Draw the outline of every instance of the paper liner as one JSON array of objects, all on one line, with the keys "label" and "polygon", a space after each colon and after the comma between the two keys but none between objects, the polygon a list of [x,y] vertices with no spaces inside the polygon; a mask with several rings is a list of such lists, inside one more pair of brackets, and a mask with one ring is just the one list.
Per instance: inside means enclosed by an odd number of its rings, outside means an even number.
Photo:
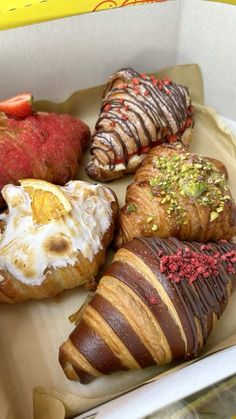
[{"label": "paper liner", "polygon": [[[46,419],[69,418],[84,412],[123,394],[128,391],[121,391],[98,398],[86,397],[79,397],[74,394],[65,392],[60,392],[55,389],[47,389],[40,387],[36,387],[34,390],[34,410],[36,414],[35,419]],[[184,368],[199,360],[219,351],[230,347],[234,345],[236,341],[236,333],[219,344],[204,352],[204,354],[195,359],[178,365],[164,372],[157,375],[149,380],[145,381],[145,384],[158,380],[174,372]],[[63,412],[64,416],[56,416],[59,405]],[[129,388],[129,391],[138,387],[138,385],[134,385]],[[52,404],[55,405],[55,411],[52,410]],[[50,411],[50,416],[48,415],[47,411]],[[39,415],[43,413],[42,417]]]},{"label": "paper liner", "polygon": [[[64,293],[54,299],[41,301],[29,301],[18,305],[10,306],[6,304],[0,304],[0,334],[1,356],[0,393],[1,419],[21,419],[30,418],[32,414],[32,392],[35,387],[34,396],[34,418],[39,419],[59,419],[75,415],[114,397],[151,379],[158,379],[165,370],[168,374],[172,372],[171,368],[183,368],[185,363],[177,366],[153,367],[148,369],[115,374],[111,376],[102,377],[87,385],[69,381],[65,376],[58,362],[58,349],[62,342],[66,339],[73,328],[68,319],[69,315],[78,310],[89,293],[83,288],[78,288]],[[221,159],[226,164],[229,174],[233,195],[236,200],[236,187],[233,183],[236,173],[235,163],[236,149],[236,140],[221,121],[213,110],[203,106],[203,85],[198,65],[185,65],[166,69],[157,73],[158,78],[164,75],[171,77],[176,82],[188,85],[194,102],[202,105],[196,105],[194,134],[190,150],[201,152],[201,154]],[[37,104],[37,109],[61,112],[66,112],[78,116],[93,128],[99,112],[104,85],[75,93],[65,102],[60,104],[54,104],[47,102],[41,102]],[[208,342],[204,352],[219,350],[236,343],[236,328],[234,319],[236,318],[236,292],[225,313]],[[108,184],[117,193],[121,206],[124,201],[126,188],[133,176]],[[89,157],[88,151],[79,172],[79,179],[88,180],[84,168]],[[111,258],[110,250],[107,260]]]}]

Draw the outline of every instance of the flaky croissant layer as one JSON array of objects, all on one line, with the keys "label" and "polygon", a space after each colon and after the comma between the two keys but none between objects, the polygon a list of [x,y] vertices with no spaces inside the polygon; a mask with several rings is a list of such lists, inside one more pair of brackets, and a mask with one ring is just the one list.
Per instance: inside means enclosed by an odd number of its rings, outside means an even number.
[{"label": "flaky croissant layer", "polygon": [[99,283],[95,296],[73,317],[78,324],[67,341],[60,347],[59,360],[68,378],[86,382],[96,377],[116,371],[143,368],[156,364],[164,364],[177,359],[186,359],[196,356],[202,348],[211,332],[216,321],[221,315],[227,305],[232,286],[232,280],[235,276],[236,246],[232,242],[211,243],[204,245],[195,242],[190,244],[173,239],[162,240],[158,238],[138,238],[128,243],[119,250]]}]

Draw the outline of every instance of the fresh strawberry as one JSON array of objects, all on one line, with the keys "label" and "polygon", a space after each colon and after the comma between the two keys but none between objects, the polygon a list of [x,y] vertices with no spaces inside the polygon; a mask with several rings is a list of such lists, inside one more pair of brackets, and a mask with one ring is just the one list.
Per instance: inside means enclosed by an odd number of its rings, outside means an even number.
[{"label": "fresh strawberry", "polygon": [[14,97],[1,102],[0,103],[0,112],[4,112],[7,116],[9,116],[17,118],[24,118],[30,115],[32,115],[33,110],[32,107],[33,99],[33,95],[30,93],[23,93]]}]

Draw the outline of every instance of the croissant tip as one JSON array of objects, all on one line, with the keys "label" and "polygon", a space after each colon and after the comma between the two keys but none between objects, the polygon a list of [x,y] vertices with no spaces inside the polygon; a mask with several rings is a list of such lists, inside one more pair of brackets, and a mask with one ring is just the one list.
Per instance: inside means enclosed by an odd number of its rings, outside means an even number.
[{"label": "croissant tip", "polygon": [[117,235],[114,243],[115,249],[119,249],[123,244],[124,243],[122,235],[122,233],[120,230]]},{"label": "croissant tip", "polygon": [[88,176],[92,179],[100,181],[101,179],[101,169],[96,165],[95,164],[93,160],[92,160],[87,164],[86,168],[86,172]]},{"label": "croissant tip", "polygon": [[59,348],[59,353],[58,360],[67,378],[71,380],[78,380],[79,378],[74,369],[72,364],[68,361],[66,353],[66,348],[67,346],[65,341]]},{"label": "croissant tip", "polygon": [[124,176],[126,172],[125,170],[114,171],[110,170],[106,170],[97,166],[93,159],[87,164],[86,168],[86,172],[89,177],[97,181],[104,182],[109,182],[120,178]]}]

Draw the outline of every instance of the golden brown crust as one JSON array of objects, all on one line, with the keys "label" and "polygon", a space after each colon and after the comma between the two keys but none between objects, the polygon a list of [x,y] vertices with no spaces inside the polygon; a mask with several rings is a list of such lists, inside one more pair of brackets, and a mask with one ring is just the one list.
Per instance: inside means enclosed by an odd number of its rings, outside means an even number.
[{"label": "golden brown crust", "polygon": [[63,268],[59,268],[48,273],[43,283],[39,286],[32,286],[24,284],[16,279],[5,270],[0,272],[0,302],[3,302],[12,304],[21,302],[30,299],[38,299],[54,297],[66,289],[70,289],[79,286],[83,285],[93,277],[97,275],[99,270],[105,259],[106,249],[113,238],[116,218],[118,211],[118,204],[114,194],[114,202],[112,202],[112,211],[113,213],[111,223],[109,228],[102,238],[102,249],[96,254],[91,262],[80,253],[78,253],[77,262],[75,266],[68,266]]},{"label": "golden brown crust", "polygon": [[[119,246],[135,237],[144,236],[157,236],[163,238],[173,236],[183,240],[205,242],[209,240],[230,239],[236,234],[236,214],[235,205],[227,185],[221,178],[227,171],[223,164],[215,159],[201,158],[197,155],[188,153],[185,149],[172,146],[160,146],[152,149],[140,168],[136,172],[133,183],[128,186],[126,196],[126,205],[121,209],[119,217],[119,231],[115,244]],[[208,193],[215,185],[207,184],[208,179],[223,183],[218,186],[216,192],[219,193],[219,198],[215,197],[208,199]],[[181,173],[182,168],[189,159],[194,161],[191,171]],[[200,186],[203,185],[203,192],[197,190],[195,197],[191,187],[198,187],[198,181]],[[157,168],[155,162],[159,162],[162,157],[166,168]],[[177,169],[173,160],[177,155],[182,159]],[[204,166],[208,161],[212,163],[212,168],[205,170]],[[191,180],[192,172],[195,179],[201,179],[193,184]],[[168,167],[173,167],[172,172],[167,173]],[[184,190],[179,189],[182,181]],[[195,171],[194,165],[199,166]],[[224,202],[224,196],[228,198]],[[222,209],[220,203],[224,203]],[[169,187],[165,182],[169,182]]]},{"label": "golden brown crust", "polygon": [[211,162],[217,167],[219,171],[223,173],[226,179],[228,180],[228,172],[226,167],[222,162],[217,159],[212,158],[208,157],[207,156],[207,160]]}]

